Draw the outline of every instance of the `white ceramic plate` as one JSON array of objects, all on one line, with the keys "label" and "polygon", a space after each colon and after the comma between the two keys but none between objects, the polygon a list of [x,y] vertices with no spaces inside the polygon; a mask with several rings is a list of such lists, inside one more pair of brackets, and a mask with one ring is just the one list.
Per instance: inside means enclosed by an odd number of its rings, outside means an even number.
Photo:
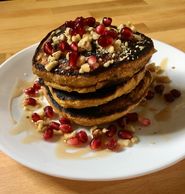
[{"label": "white ceramic plate", "polygon": [[[28,144],[21,143],[22,134],[14,136],[9,133],[13,125],[10,120],[8,106],[8,100],[10,96],[10,92],[17,78],[25,79],[24,73],[27,73],[30,77],[32,76],[31,67],[31,60],[37,44],[31,46],[21,51],[10,58],[0,66],[0,147],[2,151],[18,162],[30,168],[40,172],[54,176],[78,180],[110,180],[125,179],[150,173],[167,167],[184,158],[185,154],[185,121],[184,117],[185,113],[185,108],[184,104],[185,100],[184,92],[185,88],[185,54],[177,49],[158,41],[154,41],[155,47],[158,51],[152,58],[152,62],[160,63],[164,58],[168,58],[167,73],[172,80],[172,87],[176,87],[182,91],[182,97],[171,105],[173,110],[170,119],[166,122],[157,122],[153,121],[152,125],[148,128],[142,129],[137,133],[140,139],[138,144],[119,153],[113,153],[108,155],[107,157],[93,158],[85,160],[77,159],[57,159],[57,158],[54,152],[56,144],[42,141]],[[172,68],[174,65],[175,69]]]}]

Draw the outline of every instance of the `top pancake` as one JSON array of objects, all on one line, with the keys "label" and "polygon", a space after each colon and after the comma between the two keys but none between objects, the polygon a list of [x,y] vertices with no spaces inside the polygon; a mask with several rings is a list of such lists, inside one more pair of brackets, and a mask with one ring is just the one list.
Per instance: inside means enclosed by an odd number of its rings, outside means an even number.
[{"label": "top pancake", "polygon": [[[106,32],[115,31],[117,35],[113,38],[112,36],[103,34],[103,36],[95,32],[100,23],[96,22],[90,26],[83,24],[83,34],[71,34],[78,25],[79,19],[75,19],[74,23],[75,27],[71,27],[66,23],[49,33],[41,42],[36,50],[33,60],[33,72],[43,79],[47,82],[53,83],[59,86],[65,86],[73,88],[80,88],[93,87],[95,88],[98,83],[130,78],[144,67],[155,51],[152,40],[143,34],[131,30],[131,35],[129,38],[123,35],[123,31],[128,30],[126,26],[119,28],[115,26],[104,27]],[[68,48],[68,50],[61,50],[61,44],[63,41],[69,45],[75,42],[78,46],[78,51]],[[102,37],[112,41],[107,46],[101,46],[99,43]],[[78,58],[75,64],[71,63],[70,56],[77,54]],[[88,59],[92,56],[96,58],[96,62],[94,64]],[[51,46],[52,52],[48,51],[48,44]],[[58,59],[55,59],[57,54]],[[86,21],[87,19],[80,19]],[[56,62],[54,64],[52,60]]]}]

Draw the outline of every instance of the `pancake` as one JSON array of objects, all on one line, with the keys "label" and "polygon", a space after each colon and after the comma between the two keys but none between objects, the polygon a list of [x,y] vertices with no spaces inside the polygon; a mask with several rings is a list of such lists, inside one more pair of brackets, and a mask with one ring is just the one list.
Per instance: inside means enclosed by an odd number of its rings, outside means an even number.
[{"label": "pancake", "polygon": [[47,86],[43,88],[44,92],[45,95],[50,104],[55,110],[57,112],[61,115],[68,118],[74,122],[81,125],[88,126],[92,126],[101,124],[113,121],[123,116],[136,107],[145,96],[149,88],[152,81],[152,77],[150,73],[148,72],[147,72],[144,78],[140,82],[137,87],[128,94],[122,95],[122,96],[111,101],[105,104],[95,107],[79,109],[69,108],[64,108],[57,103],[52,96]]},{"label": "pancake", "polygon": [[83,108],[97,106],[104,104],[127,93],[128,93],[136,87],[143,78],[145,75],[145,69],[144,69],[138,73],[132,77],[132,78],[125,82],[119,83],[121,84],[111,86],[106,88],[102,88],[96,91],[97,92],[90,93],[80,94],[76,92],[68,92],[60,90],[59,90],[49,87],[49,89],[55,101],[63,107],[66,108]]},{"label": "pancake", "polygon": [[[89,26],[84,22],[88,19],[80,17],[74,21],[69,21],[75,24],[72,28],[68,23],[62,25],[48,34],[40,43],[34,55],[32,67],[33,73],[44,79],[47,83],[53,83],[52,87],[57,86],[61,86],[64,91],[64,86],[68,92],[69,88],[73,88],[76,92],[75,88],[94,88],[100,89],[106,83],[123,79],[126,80],[130,78],[144,67],[155,51],[153,42],[150,38],[139,32],[133,31],[124,25],[121,29],[112,25],[108,27],[105,27],[107,32],[113,31],[116,33],[116,37],[112,35],[101,35],[97,33],[97,27],[101,25],[98,21]],[[126,29],[130,33],[130,37],[124,37],[122,32]],[[92,66],[89,60],[90,56],[96,58],[96,62]],[[106,38],[106,45],[103,46],[101,42],[102,38]],[[75,31],[79,25],[83,33]],[[65,42],[65,49],[61,46],[61,42]],[[61,56],[54,57],[58,51]],[[86,61],[82,62],[82,57]],[[79,39],[75,38],[78,34]],[[74,49],[74,43],[77,44]],[[107,42],[109,39],[109,45]],[[73,42],[73,48],[71,45]]]}]

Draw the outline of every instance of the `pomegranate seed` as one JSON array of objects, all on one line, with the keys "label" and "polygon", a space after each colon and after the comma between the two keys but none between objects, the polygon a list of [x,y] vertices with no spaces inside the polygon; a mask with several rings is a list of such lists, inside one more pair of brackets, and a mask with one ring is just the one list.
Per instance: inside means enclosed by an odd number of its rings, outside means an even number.
[{"label": "pomegranate seed", "polygon": [[80,27],[76,28],[76,33],[80,35],[82,37],[85,32],[85,29],[83,27]]},{"label": "pomegranate seed", "polygon": [[24,102],[25,105],[36,106],[37,102],[34,98],[28,97],[30,98],[26,98]]},{"label": "pomegranate seed", "polygon": [[75,24],[76,26],[74,27],[79,27],[77,26],[83,27],[84,26],[84,22],[85,18],[81,17],[77,17],[75,20]]},{"label": "pomegranate seed", "polygon": [[168,102],[172,102],[176,99],[175,98],[172,94],[173,93],[167,93],[165,94],[164,95],[164,99]]},{"label": "pomegranate seed", "polygon": [[54,114],[53,108],[50,106],[46,106],[44,109],[44,110],[46,117],[51,118],[53,118]]},{"label": "pomegranate seed", "polygon": [[78,50],[78,46],[76,42],[72,42],[70,46],[72,50],[77,52]]},{"label": "pomegranate seed", "polygon": [[61,124],[59,128],[62,132],[67,133],[71,133],[73,130],[72,126],[68,124]]},{"label": "pomegranate seed", "polygon": [[96,56],[92,55],[88,58],[88,63],[91,65],[95,64],[97,61],[97,60]]},{"label": "pomegranate seed", "polygon": [[172,89],[170,92],[174,98],[179,98],[181,96],[181,92],[180,91],[176,89]]},{"label": "pomegranate seed", "polygon": [[126,123],[126,118],[124,117],[119,118],[117,121],[117,125],[118,123],[119,127],[124,128]]},{"label": "pomegranate seed", "polygon": [[138,119],[139,123],[143,126],[149,126],[151,123],[150,119],[143,117],[140,116]]},{"label": "pomegranate seed", "polygon": [[65,24],[66,27],[74,28],[75,24],[75,22],[73,21],[66,21]]},{"label": "pomegranate seed", "polygon": [[146,96],[144,97],[148,100],[150,100],[154,98],[155,94],[153,91],[149,90]]},{"label": "pomegranate seed", "polygon": [[69,119],[64,117],[61,117],[59,120],[60,123],[63,124],[70,124],[71,123]]},{"label": "pomegranate seed", "polygon": [[138,120],[138,114],[135,112],[131,113],[129,113],[125,116],[126,120],[127,123],[132,122],[137,122]]},{"label": "pomegranate seed", "polygon": [[96,21],[94,17],[89,17],[85,18],[84,24],[90,27],[93,27],[94,26]]},{"label": "pomegranate seed", "polygon": [[130,40],[130,38],[131,38],[133,33],[131,29],[127,27],[123,27],[121,31],[121,36],[122,40]]},{"label": "pomegranate seed", "polygon": [[110,150],[115,151],[118,147],[118,145],[117,140],[113,139],[111,139],[107,142],[106,147]]},{"label": "pomegranate seed", "polygon": [[154,88],[155,92],[161,95],[163,94],[165,88],[164,85],[160,84],[158,86],[157,84]]},{"label": "pomegranate seed", "polygon": [[30,87],[24,90],[25,95],[26,94],[30,96],[35,96],[36,92],[34,87]]},{"label": "pomegranate seed", "polygon": [[38,122],[36,121],[41,120],[41,116],[39,114],[35,113],[33,113],[31,117],[32,117],[32,121],[34,122]]},{"label": "pomegranate seed", "polygon": [[113,42],[113,38],[111,36],[107,35],[103,35],[101,36],[100,36],[98,40],[98,44],[103,47],[106,47],[112,44]]},{"label": "pomegranate seed", "polygon": [[79,131],[78,133],[77,131],[76,137],[78,138],[80,142],[85,143],[88,141],[88,137],[86,132],[84,131]]},{"label": "pomegranate seed", "polygon": [[96,33],[101,34],[99,35],[103,35],[105,32],[105,26],[102,24],[101,24],[97,26],[96,29]]},{"label": "pomegranate seed", "polygon": [[90,143],[90,146],[92,150],[96,150],[101,148],[102,142],[100,138],[93,138]]},{"label": "pomegranate seed", "polygon": [[122,139],[131,139],[133,137],[133,133],[131,131],[125,130],[120,130],[118,133],[118,137]]},{"label": "pomegranate seed", "polygon": [[117,130],[117,127],[114,125],[110,125],[110,127],[109,125],[107,129],[109,130],[106,132],[106,136],[108,137],[112,137],[116,134]]},{"label": "pomegranate seed", "polygon": [[46,42],[44,45],[44,52],[49,55],[51,55],[53,53],[53,49],[51,43],[50,42]]},{"label": "pomegranate seed", "polygon": [[69,55],[69,66],[74,67],[76,66],[78,57],[78,53],[76,52],[71,52]]},{"label": "pomegranate seed", "polygon": [[41,88],[40,83],[37,81],[35,81],[33,87],[35,90],[36,91],[40,90]]},{"label": "pomegranate seed", "polygon": [[112,18],[106,17],[104,17],[103,20],[103,24],[106,26],[110,26],[112,22]]},{"label": "pomegranate seed", "polygon": [[118,35],[116,31],[113,29],[105,31],[104,35],[105,33],[105,35],[109,35],[114,39],[116,39]]},{"label": "pomegranate seed", "polygon": [[59,44],[59,48],[62,52],[69,51],[70,51],[71,48],[70,48],[69,44],[65,41],[61,41]]},{"label": "pomegranate seed", "polygon": [[70,145],[75,146],[80,145],[80,142],[78,138],[76,137],[70,137],[72,138],[67,139],[67,144]]},{"label": "pomegranate seed", "polygon": [[57,130],[59,130],[59,128],[60,124],[54,121],[52,121],[49,125],[50,128]]},{"label": "pomegranate seed", "polygon": [[53,129],[52,129],[48,127],[44,132],[43,134],[43,138],[46,140],[48,140],[52,138],[53,136]]}]

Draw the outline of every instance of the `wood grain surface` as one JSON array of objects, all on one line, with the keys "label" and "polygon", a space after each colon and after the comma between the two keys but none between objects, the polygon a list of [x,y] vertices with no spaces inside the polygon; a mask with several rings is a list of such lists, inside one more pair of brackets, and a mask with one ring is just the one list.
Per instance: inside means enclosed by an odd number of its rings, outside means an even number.
[{"label": "wood grain surface", "polygon": [[[136,25],[137,29],[151,37],[165,42],[185,51],[185,0],[162,0],[158,1],[152,0],[66,0],[58,0],[54,1],[48,0],[19,0],[15,1],[0,1],[0,63],[6,60],[9,56],[26,47],[41,40],[44,35],[49,31],[58,26],[66,20],[73,19],[78,16],[93,16],[99,19],[105,16],[113,17],[114,23],[118,24],[131,21]],[[0,151],[0,194],[34,194],[74,194],[78,193],[85,194],[104,194],[108,193],[123,194],[136,194],[140,193],[145,194],[170,194],[174,193],[181,194],[185,194],[185,160],[184,160],[169,168],[146,176],[128,180],[104,182],[92,182],[74,181],[56,178],[41,174],[22,166]]]}]

